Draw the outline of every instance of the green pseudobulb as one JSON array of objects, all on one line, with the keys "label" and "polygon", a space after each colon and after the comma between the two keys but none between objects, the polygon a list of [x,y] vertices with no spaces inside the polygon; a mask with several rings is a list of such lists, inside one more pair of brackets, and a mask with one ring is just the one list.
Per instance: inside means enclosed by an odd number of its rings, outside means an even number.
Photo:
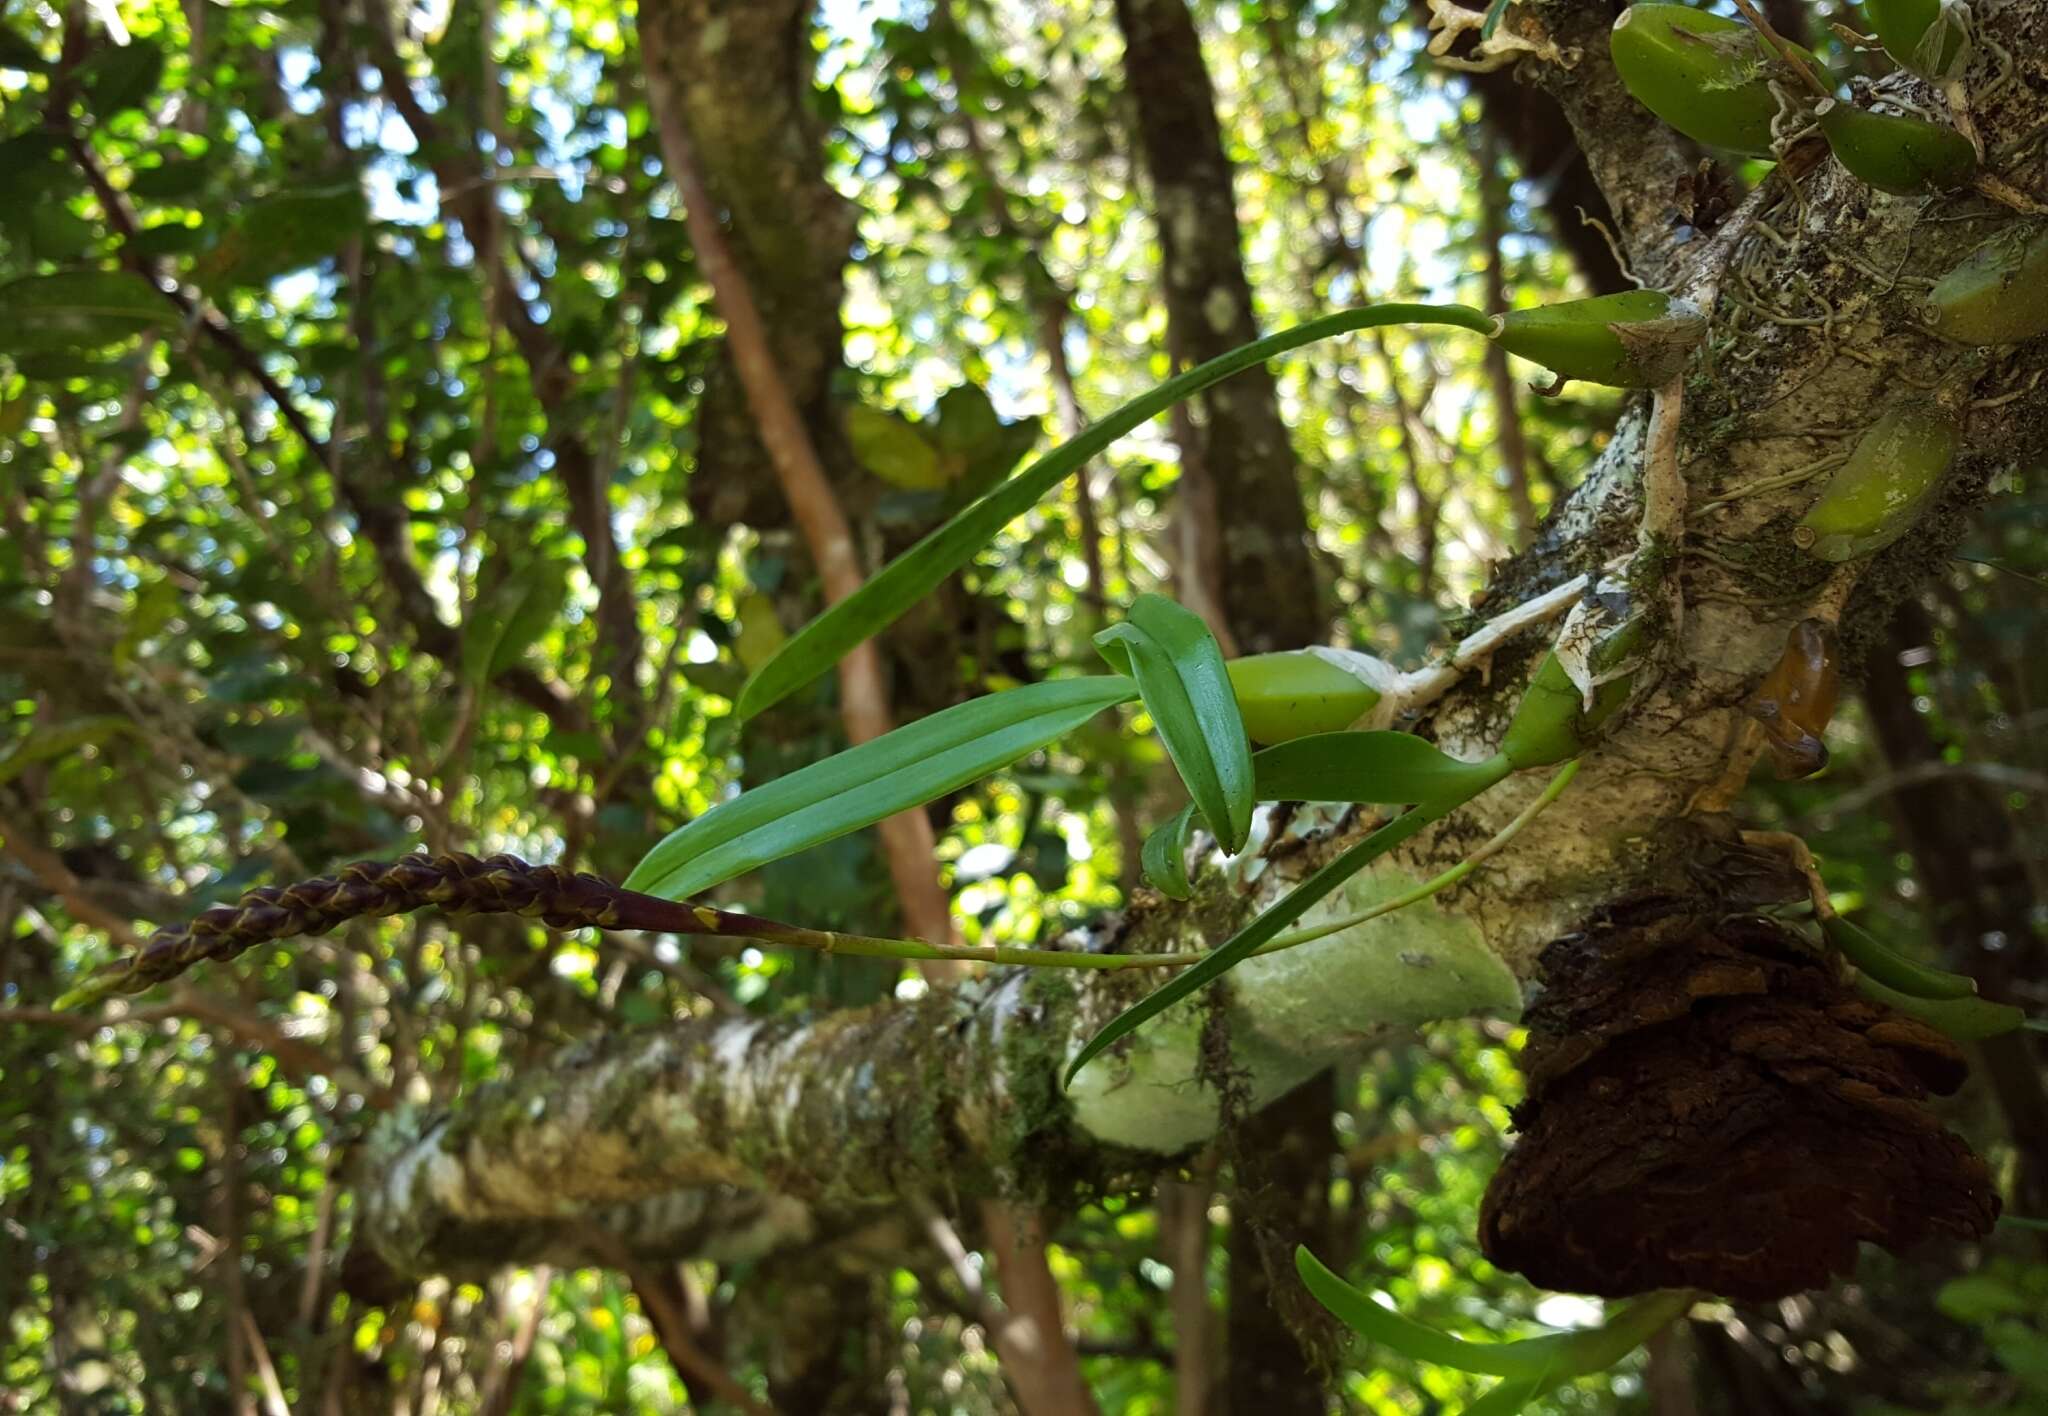
[{"label": "green pseudobulb", "polygon": [[1840,562],[1867,556],[1892,543],[1913,526],[1937,492],[1958,448],[1959,429],[1953,416],[1932,401],[1914,400],[1887,409],[1868,429],[1801,522],[1797,535],[1800,544],[1820,558]]},{"label": "green pseudobulb", "polygon": [[1877,114],[1829,99],[1822,102],[1816,110],[1819,125],[1837,160],[1851,173],[1875,189],[1906,197],[1968,185],[1977,170],[1976,154],[1969,140],[1952,128],[1912,117]]},{"label": "green pseudobulb", "polygon": [[2048,333],[2048,225],[2014,225],[1983,244],[1932,288],[1927,301],[1927,320],[1937,333],[1959,343],[1988,346],[2016,343]]},{"label": "green pseudobulb", "polygon": [[[1630,6],[1616,21],[1610,35],[1610,54],[1623,83],[1637,100],[1672,127],[1707,146],[1763,158],[1773,154],[1772,126],[1780,105],[1768,82],[1784,63],[1748,25],[1681,4],[1641,3]],[[1821,66],[1807,51],[1798,51],[1818,73]]]},{"label": "green pseudobulb", "polygon": [[1542,365],[1561,377],[1624,388],[1655,388],[1679,374],[1706,331],[1706,320],[1696,304],[1655,290],[1639,290],[1512,311],[1497,317],[1494,338],[1506,351]]}]

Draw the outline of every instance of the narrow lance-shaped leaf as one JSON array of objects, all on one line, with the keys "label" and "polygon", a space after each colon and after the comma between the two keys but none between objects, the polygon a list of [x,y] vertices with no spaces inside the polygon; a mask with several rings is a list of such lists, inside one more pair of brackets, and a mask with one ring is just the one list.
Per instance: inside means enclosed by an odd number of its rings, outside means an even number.
[{"label": "narrow lance-shaped leaf", "polygon": [[626,888],[672,899],[687,897],[773,861],[837,838],[957,789],[1007,765],[1079,727],[1104,709],[1137,696],[1135,683],[1118,675],[1036,683],[959,704],[770,782],[723,803],[668,836],[647,854],[625,882]]},{"label": "narrow lance-shaped leaf", "polygon": [[1382,1305],[1345,1282],[1303,1246],[1296,1247],[1296,1270],[1307,1288],[1323,1306],[1358,1334],[1414,1360],[1477,1374],[1502,1376],[1513,1382],[1560,1382],[1608,1368],[1690,1307],[1694,1295],[1680,1289],[1655,1293],[1630,1302],[1598,1326],[1515,1341],[1482,1343],[1456,1338],[1414,1321]]},{"label": "narrow lance-shaped leaf", "polygon": [[1390,731],[1342,731],[1298,738],[1257,752],[1253,757],[1257,800],[1402,804],[1465,800],[1501,778],[1503,764],[1496,759],[1473,763],[1454,758],[1413,734]]},{"label": "narrow lance-shaped leaf", "polygon": [[1219,644],[1200,617],[1162,596],[1147,593],[1137,598],[1124,622],[1105,628],[1094,640],[1109,665],[1134,679],[1167,751],[1209,829],[1228,853],[1240,851],[1248,838],[1255,797],[1250,746]]},{"label": "narrow lance-shaped leaf", "polygon": [[1494,327],[1491,317],[1467,306],[1390,303],[1343,311],[1270,335],[1191,369],[1120,408],[979,499],[876,574],[863,587],[814,619],[747,683],[736,708],[743,722],[823,674],[852,648],[899,618],[1071,473],[1121,437],[1194,394],[1230,376],[1296,348],[1351,331],[1402,324],[1445,324],[1488,336]]}]

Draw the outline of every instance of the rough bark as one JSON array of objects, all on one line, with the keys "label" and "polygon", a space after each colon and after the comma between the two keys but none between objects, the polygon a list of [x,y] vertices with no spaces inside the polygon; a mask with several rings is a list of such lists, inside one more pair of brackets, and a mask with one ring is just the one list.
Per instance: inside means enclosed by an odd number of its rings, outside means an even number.
[{"label": "rough bark", "polygon": [[[2048,455],[2048,349],[2038,342],[1992,359],[1939,342],[1915,323],[1921,279],[1940,273],[2011,216],[1971,195],[1926,205],[1876,196],[1827,161],[1787,164],[1713,236],[1671,247],[1658,129],[1631,114],[1578,7],[1537,3],[1520,22],[1547,27],[1572,67],[1535,76],[1557,93],[1611,194],[1638,263],[1665,274],[1721,274],[1712,336],[1687,384],[1678,463],[1694,502],[1736,494],[1639,558],[1633,580],[1645,605],[1683,590],[1684,619],[1660,618],[1630,708],[1592,752],[1565,802],[1455,892],[1325,942],[1250,962],[1233,974],[1227,996],[1235,1056],[1258,1098],[1271,1098],[1392,1025],[1486,1005],[1492,965],[1528,980],[1547,946],[1632,898],[1667,897],[1683,908],[1723,897],[1727,883],[1698,878],[1703,852],[1730,824],[1694,808],[1741,751],[1740,706],[1799,620],[1842,604],[1842,633],[1854,653],[1960,535],[1961,514],[2003,469]],[[369,1237],[406,1268],[468,1267],[544,1257],[570,1217],[605,1219],[642,1246],[677,1252],[757,1253],[924,1194],[941,1198],[1000,1190],[1047,1197],[1156,1173],[1215,1127],[1216,1096],[1202,1081],[1199,1008],[1160,1019],[1061,1093],[1058,1074],[1081,1040],[1151,979],[1093,974],[992,978],[814,1022],[686,1023],[598,1040],[439,1113],[399,1114],[379,1132],[362,1221]],[[1912,533],[1877,556],[1836,569],[1800,553],[1790,534],[1813,489],[1769,480],[1837,446],[1908,380],[1944,379],[1968,396],[1965,448],[1937,506]],[[1227,868],[1210,868],[1187,907],[1145,899],[1094,947],[1189,949],[1218,939],[1359,828],[1319,812],[1267,813],[1257,849]],[[1572,498],[1492,587],[1490,604],[1506,606],[1637,546],[1646,410],[1632,407]],[[1539,784],[1517,779],[1476,801],[1353,883],[1343,909],[1443,868],[1521,809]],[[1531,634],[1502,649],[1485,678],[1466,681],[1421,725],[1451,752],[1474,757],[1491,749],[1542,644]],[[1992,150],[2036,131],[2048,113],[2048,75],[2033,57],[1995,91],[1980,65],[1978,121]],[[2037,0],[1984,0],[1978,20],[2009,55],[2048,54],[2048,9]],[[2040,191],[2044,159],[2037,151],[2007,178]]]},{"label": "rough bark", "polygon": [[[1245,270],[1231,168],[1218,123],[1214,95],[1186,0],[1118,0],[1116,10],[1128,57],[1125,67],[1161,250],[1170,346],[1177,363],[1197,364],[1259,337]],[[1317,600],[1307,524],[1296,462],[1270,373],[1260,368],[1212,389],[1188,404],[1198,453],[1182,471],[1201,479],[1195,493],[1213,502],[1220,539],[1221,608],[1229,623],[1254,622],[1262,627],[1236,647],[1245,654],[1320,642],[1326,628]]]}]

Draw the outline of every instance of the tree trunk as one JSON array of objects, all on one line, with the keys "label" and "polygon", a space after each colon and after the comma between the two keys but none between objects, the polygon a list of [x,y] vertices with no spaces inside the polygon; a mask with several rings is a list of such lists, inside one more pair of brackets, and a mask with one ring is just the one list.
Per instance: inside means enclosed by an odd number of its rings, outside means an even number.
[{"label": "tree trunk", "polygon": [[[1160,242],[1170,347],[1177,364],[1198,364],[1259,337],[1250,288],[1244,274],[1233,181],[1197,32],[1184,0],[1118,0],[1116,10],[1127,48],[1125,69]],[[1261,367],[1209,390],[1188,404],[1197,454],[1182,469],[1199,480],[1193,494],[1214,504],[1220,546],[1221,610],[1229,625],[1254,624],[1258,628],[1235,646],[1244,654],[1319,644],[1328,628],[1318,600],[1311,545],[1296,464],[1271,375]]]}]

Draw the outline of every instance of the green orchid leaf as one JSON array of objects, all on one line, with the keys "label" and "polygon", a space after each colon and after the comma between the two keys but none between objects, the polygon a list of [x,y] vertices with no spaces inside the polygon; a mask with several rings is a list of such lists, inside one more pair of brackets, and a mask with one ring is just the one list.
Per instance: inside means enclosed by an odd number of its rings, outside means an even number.
[{"label": "green orchid leaf", "polygon": [[1112,667],[1134,679],[1168,754],[1211,833],[1229,854],[1241,850],[1248,838],[1252,811],[1256,803],[1251,749],[1218,642],[1200,617],[1162,596],[1147,593],[1137,599],[1125,620],[1096,634],[1095,645]]},{"label": "green orchid leaf", "polygon": [[1253,758],[1258,800],[1416,804],[1465,800],[1506,775],[1498,758],[1471,764],[1452,757],[1413,734],[1390,731],[1342,731],[1297,738],[1260,751]]},{"label": "green orchid leaf", "polygon": [[1491,318],[1467,306],[1390,303],[1343,311],[1273,334],[1195,367],[1130,402],[978,499],[871,578],[863,587],[814,619],[747,682],[736,708],[744,722],[825,673],[852,648],[881,630],[925,597],[1069,475],[1126,434],[1203,389],[1290,350],[1351,331],[1402,324],[1443,324],[1490,336]]},{"label": "green orchid leaf", "polygon": [[1487,1395],[1500,1396],[1503,1404],[1486,1410],[1517,1411],[1506,1392],[1519,1384],[1536,1383],[1536,1394],[1578,1377],[1607,1369],[1691,1307],[1693,1294],[1675,1289],[1646,1295],[1623,1306],[1598,1326],[1515,1341],[1477,1343],[1454,1337],[1402,1316],[1342,1280],[1303,1246],[1296,1247],[1296,1271],[1316,1300],[1358,1334],[1414,1360],[1476,1374],[1500,1376],[1508,1380]]},{"label": "green orchid leaf", "polygon": [[1319,1303],[1358,1335],[1414,1360],[1466,1372],[1526,1380],[1538,1378],[1556,1369],[1558,1337],[1549,1336],[1517,1342],[1478,1343],[1451,1336],[1406,1317],[1345,1282],[1303,1246],[1297,1246],[1295,1258],[1299,1277]]},{"label": "green orchid leaf", "polygon": [[1190,804],[1149,833],[1142,846],[1141,865],[1145,880],[1167,897],[1177,901],[1191,898],[1192,888],[1186,866],[1186,855],[1193,827],[1194,807]]},{"label": "green orchid leaf", "polygon": [[1118,675],[1041,682],[980,698],[936,713],[725,801],[660,841],[628,876],[626,888],[673,899],[685,898],[773,861],[839,837],[960,788],[1023,757],[1086,723],[1096,713],[1136,697],[1136,684]]}]

